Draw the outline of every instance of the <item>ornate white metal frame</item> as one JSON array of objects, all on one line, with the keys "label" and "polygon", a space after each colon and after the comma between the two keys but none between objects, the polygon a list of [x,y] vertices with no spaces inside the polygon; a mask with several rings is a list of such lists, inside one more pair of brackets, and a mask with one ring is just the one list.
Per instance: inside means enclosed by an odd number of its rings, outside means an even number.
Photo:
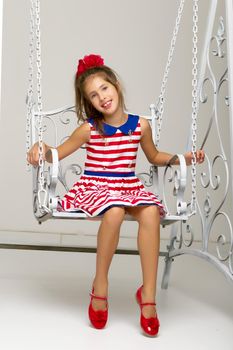
[{"label": "ornate white metal frame", "polygon": [[[232,186],[230,189],[230,171],[232,175],[233,153],[233,113],[232,109],[233,79],[233,8],[231,0],[225,1],[227,25],[225,26],[223,14],[219,19],[217,33],[213,33],[214,23],[216,18],[217,0],[213,0],[211,4],[200,72],[200,83],[199,92],[200,102],[199,111],[201,115],[202,105],[211,104],[208,126],[204,136],[201,148],[205,146],[207,169],[199,175],[200,189],[197,199],[197,214],[192,222],[176,224],[172,226],[170,243],[168,247],[168,256],[165,258],[166,262],[162,285],[163,288],[167,288],[168,284],[170,268],[174,257],[185,254],[191,254],[202,258],[210,262],[220,270],[226,276],[229,281],[233,282],[233,244],[232,213],[227,212],[224,206],[228,198],[232,202]],[[223,139],[225,135],[222,135],[220,129],[220,114],[219,107],[220,103],[225,104],[229,118],[230,136],[230,159],[227,159],[226,153],[223,144]],[[208,154],[206,150],[210,134],[214,129],[217,136],[215,141],[218,145],[220,149],[219,154],[211,154],[211,148]],[[214,60],[223,61],[224,67],[219,77],[214,68]],[[221,218],[225,225],[220,227],[221,232],[216,234],[217,221]],[[193,239],[198,236],[197,227],[201,227],[201,236],[199,245]],[[225,172],[225,178],[222,182],[220,171]],[[228,95],[224,95],[224,85],[228,91]],[[207,95],[207,83],[211,91]],[[218,198],[218,202],[213,203],[215,198]],[[232,204],[228,210],[232,210]],[[233,184],[233,179],[231,174],[231,180]],[[212,209],[214,203],[216,208]],[[215,168],[218,162],[218,169]],[[221,186],[223,189],[221,194]]]}]

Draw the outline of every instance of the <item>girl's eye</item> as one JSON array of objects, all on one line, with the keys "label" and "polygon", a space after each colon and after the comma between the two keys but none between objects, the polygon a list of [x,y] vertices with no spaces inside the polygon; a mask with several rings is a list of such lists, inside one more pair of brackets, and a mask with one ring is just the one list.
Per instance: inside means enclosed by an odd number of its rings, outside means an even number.
[{"label": "girl's eye", "polygon": [[107,90],[107,86],[105,86],[104,85],[103,90]]},{"label": "girl's eye", "polygon": [[97,95],[95,94],[94,94],[89,97],[92,99]]}]

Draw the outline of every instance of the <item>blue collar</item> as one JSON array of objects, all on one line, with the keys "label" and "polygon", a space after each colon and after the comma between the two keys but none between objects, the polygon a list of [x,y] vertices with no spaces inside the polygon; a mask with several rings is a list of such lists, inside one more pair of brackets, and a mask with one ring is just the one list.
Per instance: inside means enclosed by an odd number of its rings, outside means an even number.
[{"label": "blue collar", "polygon": [[[128,135],[133,132],[134,132],[137,126],[139,118],[139,116],[129,114],[126,123],[118,127],[115,127],[105,123],[103,123],[103,127],[104,135],[111,136],[113,135],[119,130],[126,135]],[[88,121],[89,122],[94,126],[94,118],[89,118]]]}]

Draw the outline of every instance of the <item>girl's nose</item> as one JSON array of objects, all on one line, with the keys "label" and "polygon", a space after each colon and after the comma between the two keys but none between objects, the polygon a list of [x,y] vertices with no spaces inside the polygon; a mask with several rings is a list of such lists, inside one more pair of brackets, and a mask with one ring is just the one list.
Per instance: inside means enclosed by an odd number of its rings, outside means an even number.
[{"label": "girl's nose", "polygon": [[103,102],[105,99],[105,95],[102,93],[100,93],[99,96],[101,102]]}]

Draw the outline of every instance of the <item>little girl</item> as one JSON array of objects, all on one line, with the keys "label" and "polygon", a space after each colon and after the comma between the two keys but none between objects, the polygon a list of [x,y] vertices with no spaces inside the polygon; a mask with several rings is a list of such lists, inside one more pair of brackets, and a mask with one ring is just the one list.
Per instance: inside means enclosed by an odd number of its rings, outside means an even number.
[{"label": "little girl", "polygon": [[[68,156],[86,143],[86,157],[84,173],[79,180],[60,202],[61,210],[72,211],[81,210],[91,217],[103,215],[98,232],[97,243],[96,272],[92,287],[91,298],[88,311],[90,321],[94,327],[100,329],[105,326],[108,316],[108,273],[111,261],[118,244],[120,228],[126,213],[134,217],[139,224],[138,236],[137,240],[142,270],[142,284],[136,293],[136,300],[141,309],[140,324],[145,334],[151,336],[156,336],[159,329],[159,322],[155,307],[156,283],[159,251],[160,229],[160,219],[165,213],[164,207],[155,194],[146,191],[142,183],[135,175],[136,158],[139,142],[149,162],[159,166],[165,166],[173,156],[157,150],[152,140],[152,133],[148,121],[144,118],[126,113],[122,88],[114,71],[105,65],[103,59],[98,55],[90,54],[79,61],[75,78],[76,108],[78,119],[84,121],[64,143],[57,147],[58,154],[60,160]],[[28,153],[28,161],[33,165],[38,165],[39,152],[37,142]],[[44,157],[48,162],[52,162],[50,146],[43,144],[44,152]],[[202,163],[204,159],[204,151],[196,151],[197,163]],[[192,161],[192,153],[188,152],[184,155],[188,166]],[[174,164],[179,164],[177,159]]]}]

